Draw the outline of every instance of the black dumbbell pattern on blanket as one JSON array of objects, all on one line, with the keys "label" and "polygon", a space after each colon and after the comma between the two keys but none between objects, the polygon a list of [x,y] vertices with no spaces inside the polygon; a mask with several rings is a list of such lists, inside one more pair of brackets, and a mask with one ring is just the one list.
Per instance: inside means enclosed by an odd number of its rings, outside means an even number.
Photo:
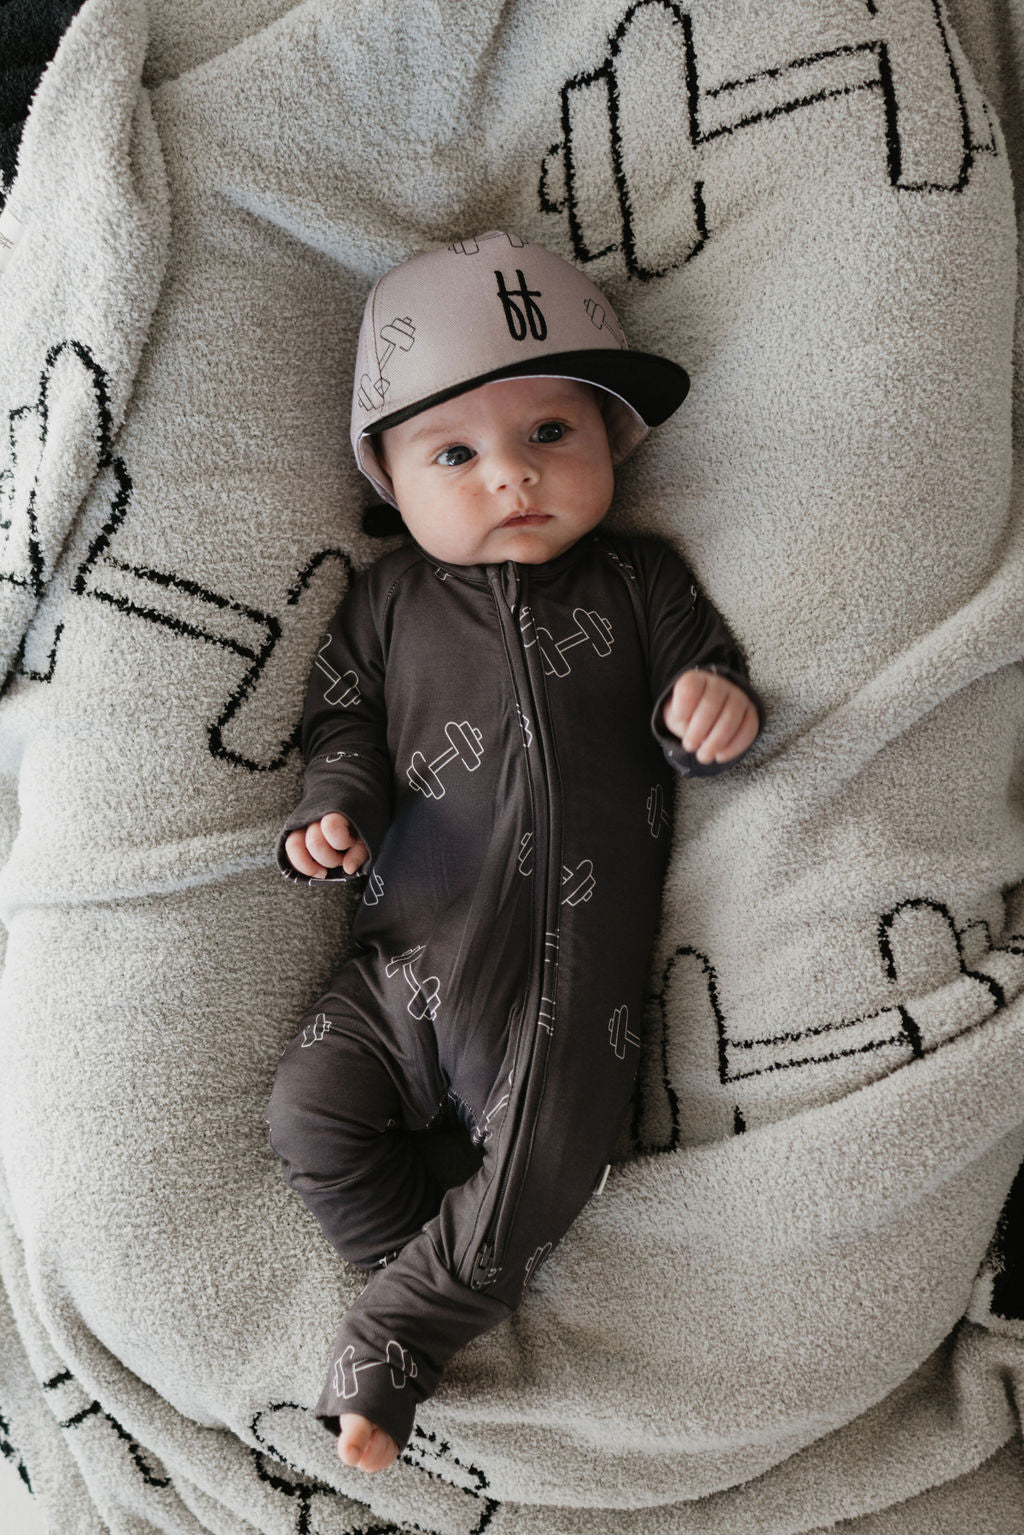
[{"label": "black dumbbell pattern on blanket", "polygon": [[[315,553],[291,583],[278,613],[271,613],[171,571],[146,568],[117,557],[117,545],[132,507],[133,483],[123,459],[113,451],[107,375],[86,345],[65,340],[47,353],[36,400],[9,412],[5,463],[0,460],[0,582],[29,598],[34,609],[0,693],[19,675],[45,684],[53,680],[58,665],[67,606],[78,600],[101,603],[126,618],[144,621],[178,637],[239,657],[239,675],[216,716],[203,727],[211,754],[252,773],[274,772],[288,761],[299,737],[293,698],[287,719],[275,720],[267,704],[269,674],[297,648],[305,651],[310,624],[323,628],[351,580],[352,565],[342,550],[328,549]],[[48,474],[49,425],[55,406],[72,400],[92,411],[96,479],[86,507],[71,530],[53,526],[36,500]],[[352,678],[332,677],[340,701],[353,701]],[[304,674],[308,665],[304,656],[297,673]]]},{"label": "black dumbbell pattern on blanket", "polygon": [[[567,80],[560,93],[561,135],[544,157],[538,193],[542,212],[565,217],[576,261],[584,263],[619,252],[630,275],[648,281],[695,258],[715,231],[716,145],[738,134],[771,131],[773,125],[842,98],[864,97],[865,109],[877,115],[881,151],[879,171],[897,193],[959,193],[968,185],[978,155],[997,153],[992,113],[958,67],[939,0],[874,0],[848,6],[847,38],[837,43],[835,17],[824,7],[808,6],[806,51],[796,57],[748,57],[735,74],[717,78],[705,60],[722,39],[702,39],[700,11],[669,0],[640,0],[625,12],[597,66]],[[651,100],[658,101],[663,140],[673,145],[670,167],[650,152]]]},{"label": "black dumbbell pattern on blanket", "polygon": [[[850,6],[850,38],[785,59],[752,59],[728,78],[710,79],[697,14],[667,0],[642,0],[628,9],[590,71],[569,78],[559,94],[560,138],[544,159],[539,192],[542,210],[565,220],[577,261],[618,254],[628,274],[649,281],[697,257],[716,232],[716,147],[847,97],[877,115],[884,152],[878,172],[896,194],[963,192],[980,157],[997,153],[989,110],[961,78],[938,0],[868,0]],[[306,605],[330,613],[352,574],[343,552],[329,548],[310,556],[273,614],[176,572],[146,568],[118,558],[117,542],[132,507],[133,484],[124,461],[113,452],[106,376],[86,344],[65,339],[46,354],[37,399],[12,412],[0,459],[0,581],[34,600],[34,616],[8,675],[49,683],[59,667],[64,613],[74,601],[102,603],[118,621],[152,624],[183,644],[211,648],[238,659],[235,683],[211,718],[196,722],[211,754],[249,773],[275,772],[290,759],[296,730],[267,726],[261,688],[286,647],[303,641]],[[1024,938],[999,943],[961,927],[938,902],[907,901],[880,919],[877,951],[886,974],[898,989],[902,931],[907,923],[932,922],[954,960],[943,1008],[903,1000],[875,1013],[760,1038],[731,1037],[712,960],[689,947],[678,947],[666,964],[652,1009],[667,1133],[644,1141],[645,1103],[639,1104],[635,1138],[645,1151],[670,1151],[680,1145],[678,1099],[671,1073],[664,1019],[683,971],[698,979],[714,1029],[722,1088],[866,1053],[886,1051],[896,1065],[923,1055],[979,1023],[1020,990]],[[94,405],[97,488],[106,499],[102,516],[73,528],[69,560],[63,535],[51,546],[36,504],[53,402],[64,391],[86,391]],[[294,1403],[274,1403],[250,1424],[249,1469],[297,1535],[316,1535],[341,1495],[293,1465],[279,1447],[281,1425],[309,1414]],[[63,1432],[107,1441],[96,1457],[119,1458],[160,1521],[160,1505],[177,1503],[172,1477],[115,1418],[65,1370],[42,1384]],[[484,1535],[497,1509],[482,1471],[460,1463],[447,1445],[417,1429],[402,1461],[462,1495],[460,1535]],[[1009,1319],[1024,1319],[1024,1172],[1011,1190],[994,1246],[993,1312]],[[441,795],[448,774],[472,770],[480,743],[471,721],[459,721],[415,765],[419,792]],[[655,88],[666,108],[663,132],[678,144],[673,185],[659,184],[640,130]],[[580,611],[575,635],[538,634],[548,675],[565,675],[576,644],[602,644],[599,616]],[[926,101],[914,98],[901,71],[900,33],[930,36],[932,88]],[[7,6],[51,27],[49,55],[78,3],[43,5]],[[437,1006],[431,978],[418,975],[414,953],[394,957],[416,1006]],[[562,870],[565,901],[589,900],[593,865]],[[0,152],[0,173],[9,181],[22,122],[10,113]],[[0,1450],[31,1490],[29,1474],[0,1412]],[[634,1023],[620,1011],[608,1022],[613,1048],[635,1043]],[[398,1526],[366,1514],[346,1535],[398,1535]],[[654,795],[647,808],[652,837],[668,829],[667,807]],[[669,198],[684,211],[668,238],[657,213]],[[359,679],[330,678],[343,708]],[[935,133],[935,103],[946,102],[946,134]]]},{"label": "black dumbbell pattern on blanket", "polygon": [[15,1471],[29,1493],[33,1491],[30,1475],[27,1467],[11,1436],[11,1425],[1,1409],[0,1411],[0,1453]]},{"label": "black dumbbell pattern on blanket", "polygon": [[[249,1427],[249,1473],[287,1509],[293,1535],[317,1535],[327,1527],[336,1535],[401,1535],[402,1527],[366,1512],[353,1525],[340,1526],[338,1513],[347,1500],[341,1492],[309,1475],[293,1462],[311,1428],[319,1440],[323,1434],[309,1410],[291,1402],[272,1403],[255,1415]],[[73,1435],[93,1435],[92,1458],[112,1464],[119,1460],[135,1485],[135,1497],[152,1498],[152,1517],[177,1523],[182,1507],[171,1476],[104,1407],[87,1393],[69,1370],[64,1369],[40,1384],[61,1430]],[[401,1459],[404,1465],[452,1489],[446,1501],[447,1518],[456,1535],[485,1535],[499,1504],[488,1495],[489,1482],[481,1469],[461,1462],[444,1440],[417,1427]],[[0,1451],[17,1469],[29,1493],[32,1489],[28,1468],[12,1442],[7,1418],[0,1412]],[[434,1535],[427,1526],[419,1526],[425,1535]]]},{"label": "black dumbbell pattern on blanket", "polygon": [[[302,1438],[308,1431],[311,1413],[294,1403],[274,1403],[256,1415],[250,1426],[250,1435],[257,1447],[250,1452],[260,1481],[296,1504],[295,1535],[319,1535],[320,1529],[336,1530],[338,1514],[330,1512],[342,1494],[305,1474],[281,1446],[281,1439],[299,1435],[294,1453],[298,1453]],[[455,1492],[447,1508],[458,1535],[484,1535],[499,1504],[487,1496],[488,1481],[481,1471],[458,1460],[448,1444],[416,1427],[400,1462],[427,1475],[430,1479],[442,1481]],[[368,1515],[338,1535],[402,1535],[403,1527]],[[331,1523],[325,1526],[317,1516],[326,1512]],[[423,1535],[434,1535],[426,1527]]]},{"label": "black dumbbell pattern on blanket", "polygon": [[[930,899],[907,899],[881,917],[877,931],[878,954],[883,974],[892,985],[893,1002],[877,1011],[792,1030],[746,1037],[731,1029],[716,970],[710,959],[690,946],[680,946],[668,957],[650,1001],[646,1051],[651,1068],[637,1100],[632,1135],[638,1152],[674,1151],[682,1145],[679,1074],[673,1066],[667,1018],[679,1019],[680,1033],[717,1040],[718,1079],[724,1089],[742,1090],[744,1084],[769,1075],[820,1067],[858,1056],[878,1054],[886,1072],[924,1056],[986,1021],[995,1011],[1024,992],[1024,935],[1013,935],[994,945],[986,923],[972,922],[959,929],[947,907]],[[747,1126],[741,1102],[733,1114],[737,1133]]]},{"label": "black dumbbell pattern on blanket", "polygon": [[[48,353],[36,401],[9,414],[7,464],[0,468],[0,533],[7,533],[0,580],[34,602],[34,613],[4,685],[17,675],[48,683],[57,669],[66,608],[77,599],[103,603],[116,613],[239,657],[239,674],[216,716],[203,727],[210,753],[254,774],[282,768],[296,744],[298,726],[293,716],[276,723],[266,705],[273,688],[261,688],[271,667],[290,649],[308,647],[310,630],[319,635],[352,577],[350,561],[339,549],[314,554],[292,583],[276,615],[170,572],[143,568],[117,558],[117,540],[132,506],[133,483],[122,459],[113,452],[107,376],[84,344],[64,341]],[[712,961],[683,946],[668,961],[655,1012],[684,973],[699,973],[709,1018],[719,1040],[719,1072],[722,1084],[871,1051],[889,1050],[895,1064],[931,1048],[941,1030],[923,1001],[916,1012],[897,1004],[878,1013],[763,1039],[731,1038],[720,1010]],[[48,429],[54,392],[60,398],[88,399],[93,410],[98,494],[89,497],[89,512],[70,533],[60,529],[51,546],[35,504],[36,487],[45,478]],[[406,770],[411,787],[427,797],[443,797],[451,774],[475,771],[485,746],[473,720],[447,721],[442,738],[414,754]],[[535,626],[529,612],[523,615],[530,642],[540,645],[546,675],[562,677],[571,669],[574,646],[606,654],[613,643],[601,615],[578,608],[572,633],[555,637]],[[963,968],[961,938],[946,912],[950,950],[960,956],[966,1010],[981,1017],[999,1005],[1002,973],[1021,948],[1014,939],[996,965]],[[900,941],[912,911],[930,904],[909,902],[882,920],[878,949],[893,979]],[[315,651],[332,698],[343,708],[359,699],[359,680],[354,673],[338,677]],[[566,902],[586,900],[593,888],[592,867],[563,870]],[[669,808],[653,794],[646,809],[652,837],[665,834]],[[520,867],[528,870],[531,850],[527,842],[520,851]],[[668,1083],[665,1097],[671,1111],[673,1092]]]}]

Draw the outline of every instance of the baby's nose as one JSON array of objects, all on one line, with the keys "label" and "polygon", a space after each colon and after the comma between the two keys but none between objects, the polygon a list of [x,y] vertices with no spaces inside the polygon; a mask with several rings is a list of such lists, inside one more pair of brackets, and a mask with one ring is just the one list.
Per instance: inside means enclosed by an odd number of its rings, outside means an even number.
[{"label": "baby's nose", "polygon": [[524,484],[534,483],[537,478],[537,470],[532,456],[528,451],[518,448],[510,448],[497,455],[493,467],[492,482],[495,489],[515,488]]}]

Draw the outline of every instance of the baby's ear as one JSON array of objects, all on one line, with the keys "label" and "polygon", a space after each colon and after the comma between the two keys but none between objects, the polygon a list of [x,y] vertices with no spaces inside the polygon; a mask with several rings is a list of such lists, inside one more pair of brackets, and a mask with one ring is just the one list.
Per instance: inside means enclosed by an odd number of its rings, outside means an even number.
[{"label": "baby's ear", "polygon": [[387,538],[408,532],[397,508],[383,502],[372,504],[364,510],[362,521],[363,532],[372,538]]}]

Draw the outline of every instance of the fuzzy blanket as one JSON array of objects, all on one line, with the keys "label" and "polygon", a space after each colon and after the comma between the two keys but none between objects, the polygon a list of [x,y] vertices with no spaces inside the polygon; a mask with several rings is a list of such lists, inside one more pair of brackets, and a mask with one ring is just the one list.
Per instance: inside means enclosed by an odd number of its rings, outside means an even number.
[{"label": "fuzzy blanket", "polygon": [[[589,0],[561,9],[532,0],[85,0],[43,77],[25,126],[0,245],[0,640],[7,683],[0,704],[0,903],[8,933],[0,1031],[0,1435],[59,1535],[386,1535],[819,1535],[1020,1535],[1024,1485],[1017,1405],[1024,1387],[1024,1191],[1014,1181],[1024,1153],[1024,520],[1019,480],[1014,182],[1023,172],[1021,0]],[[634,344],[674,356],[693,376],[691,398],[620,473],[617,522],[676,542],[744,643],[770,722],[751,758],[720,781],[682,783],[631,1143],[511,1321],[458,1356],[399,1465],[373,1480],[341,1468],[312,1412],[340,1312],[359,1287],[280,1177],[262,1118],[278,1053],[347,945],[347,894],[288,887],[271,864],[275,837],[300,781],[295,736],[305,675],[348,576],[381,549],[361,528],[367,496],[346,444],[350,380],[361,301],[376,275],[414,250],[500,225],[575,258],[612,299]]]}]

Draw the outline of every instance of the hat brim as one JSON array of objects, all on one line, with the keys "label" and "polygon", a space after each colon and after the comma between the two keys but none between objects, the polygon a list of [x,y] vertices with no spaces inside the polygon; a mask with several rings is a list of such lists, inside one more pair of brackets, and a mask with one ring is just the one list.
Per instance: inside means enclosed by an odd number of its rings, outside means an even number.
[{"label": "hat brim", "polygon": [[461,381],[383,418],[364,431],[363,436],[373,436],[449,399],[491,382],[518,377],[562,377],[592,384],[621,399],[636,413],[647,427],[659,426],[682,404],[689,390],[689,376],[682,367],[659,355],[617,348],[613,349],[588,349],[539,356]]},{"label": "hat brim", "polygon": [[661,355],[617,349],[587,349],[539,356],[463,380],[391,414],[363,430],[355,446],[360,468],[388,503],[395,505],[390,481],[373,445],[373,437],[433,407],[491,382],[520,377],[565,378],[595,386],[612,397],[607,422],[613,461],[620,464],[632,453],[653,426],[661,425],[682,403],[689,391],[689,376],[683,368]]}]

